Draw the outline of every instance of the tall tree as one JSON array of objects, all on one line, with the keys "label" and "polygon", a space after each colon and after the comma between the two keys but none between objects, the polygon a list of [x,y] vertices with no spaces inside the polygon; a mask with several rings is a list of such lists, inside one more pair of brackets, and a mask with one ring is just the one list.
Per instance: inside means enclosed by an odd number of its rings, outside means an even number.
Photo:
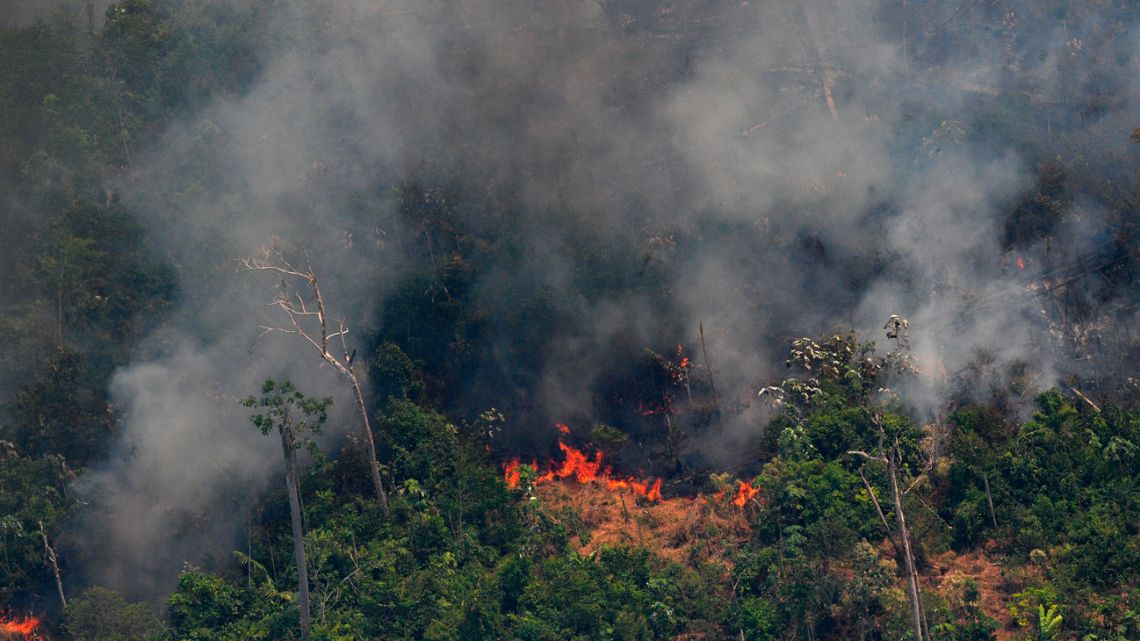
[{"label": "tall tree", "polygon": [[251,416],[250,420],[264,435],[275,429],[280,435],[283,451],[298,579],[300,612],[300,625],[303,639],[308,640],[310,631],[311,612],[308,575],[304,545],[304,537],[300,499],[297,451],[305,439],[304,433],[319,433],[327,417],[327,410],[333,401],[329,398],[318,400],[306,397],[289,381],[278,383],[268,378],[263,385],[260,398],[250,396],[243,401],[243,405],[264,411]]},{"label": "tall tree", "polygon": [[[901,550],[893,535],[891,539],[896,551],[902,554],[907,577],[907,589],[910,602],[911,615],[915,641],[920,641],[924,639],[925,628],[923,608],[917,572],[904,512],[898,478],[902,459],[897,436],[889,449],[884,445],[887,437],[878,412],[872,412],[871,422],[877,427],[879,435],[879,444],[875,455],[858,450],[847,451],[849,455],[859,456],[865,460],[883,463],[886,467],[897,524],[898,538],[901,543]],[[882,521],[886,524],[876,499],[875,506]],[[867,482],[861,469],[860,476]],[[869,491],[870,496],[874,499],[874,493]]]},{"label": "tall tree", "polygon": [[[269,245],[258,258],[244,259],[243,264],[246,270],[275,272],[288,279],[304,281],[308,292],[293,290],[285,280],[281,281],[278,297],[271,303],[286,313],[290,321],[289,327],[263,326],[264,334],[278,332],[297,335],[317,350],[321,357],[350,382],[356,403],[368,455],[373,486],[385,515],[390,517],[390,510],[380,474],[375,442],[367,409],[354,363],[356,349],[350,351],[345,338],[349,330],[343,319],[338,321],[336,331],[330,333],[325,303],[316,274],[307,258],[304,270],[293,266],[279,249]],[[334,355],[330,349],[330,341],[338,340],[341,350],[341,356]]]}]

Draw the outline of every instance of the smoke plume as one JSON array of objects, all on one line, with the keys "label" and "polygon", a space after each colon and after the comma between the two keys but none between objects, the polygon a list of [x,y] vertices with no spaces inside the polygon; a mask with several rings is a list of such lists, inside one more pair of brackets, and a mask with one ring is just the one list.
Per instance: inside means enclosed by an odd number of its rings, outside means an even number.
[{"label": "smoke plume", "polygon": [[[748,405],[759,387],[782,378],[784,340],[849,327],[883,343],[882,324],[893,313],[911,320],[911,344],[926,379],[907,401],[932,414],[949,393],[949,379],[985,351],[1003,363],[1031,362],[1049,386],[1061,367],[1028,274],[1012,266],[1003,234],[1010,209],[1038,182],[1039,149],[987,131],[985,121],[1004,117],[997,104],[1006,100],[1058,136],[1098,132],[1108,153],[1124,153],[1139,85],[1135,27],[1117,15],[1087,15],[1061,29],[1027,24],[1035,9],[1026,3],[987,3],[924,13],[927,24],[902,24],[897,9],[874,2],[539,2],[343,1],[248,3],[260,13],[264,63],[245,94],[226,96],[172,124],[155,147],[137,152],[132,175],[116,187],[180,271],[178,312],[113,379],[122,427],[115,456],[85,481],[99,550],[87,559],[93,576],[124,588],[165,589],[184,563],[203,564],[207,550],[224,550],[244,524],[243,505],[280,474],[273,444],[251,429],[236,402],[268,376],[293,378],[309,393],[338,395],[337,428],[352,425],[344,388],[293,336],[258,337],[258,324],[272,323],[272,279],[236,270],[237,261],[274,239],[310,257],[334,314],[346,318],[358,342],[378,326],[380,305],[410,270],[401,247],[433,241],[424,231],[405,227],[394,191],[410,177],[466,196],[439,206],[469,230],[510,239],[501,263],[481,266],[470,294],[490,318],[494,353],[471,384],[471,400],[511,408],[510,395],[528,397],[536,424],[513,423],[521,443],[540,443],[545,417],[589,420],[600,380],[678,342],[695,352],[702,325],[727,414],[719,434],[694,441],[693,449],[720,460],[763,429],[763,413]],[[1094,80],[1111,89],[1111,100],[1091,116],[1065,97]],[[1083,228],[1104,228],[1094,194],[1085,196]],[[494,329],[498,321],[542,336],[535,342]],[[1116,61],[1093,79],[1094,57]],[[534,299],[542,299],[542,315],[525,317]],[[1037,266],[1038,247],[1017,250]],[[1029,76],[1035,86],[1009,86]]]}]

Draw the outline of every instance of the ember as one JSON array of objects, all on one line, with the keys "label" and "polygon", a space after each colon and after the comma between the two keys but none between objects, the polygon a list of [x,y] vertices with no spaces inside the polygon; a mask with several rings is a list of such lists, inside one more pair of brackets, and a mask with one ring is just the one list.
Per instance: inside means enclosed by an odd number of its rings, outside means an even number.
[{"label": "ember", "polygon": [[682,378],[691,364],[689,358],[683,354],[683,346],[680,344],[677,345],[677,356],[680,358],[678,367],[680,371],[679,374]]},{"label": "ember", "polygon": [[647,403],[644,401],[639,401],[638,412],[643,416],[672,415],[680,415],[685,413],[683,409],[679,408],[674,408],[672,404],[672,397],[667,393],[662,395],[662,401],[659,403]]}]

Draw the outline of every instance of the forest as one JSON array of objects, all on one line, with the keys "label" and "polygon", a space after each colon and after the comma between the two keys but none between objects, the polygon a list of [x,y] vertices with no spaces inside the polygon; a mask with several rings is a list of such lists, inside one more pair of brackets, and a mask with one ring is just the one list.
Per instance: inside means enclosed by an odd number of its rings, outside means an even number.
[{"label": "forest", "polygon": [[90,0],[0,1],[0,639],[7,641],[481,641],[1135,641],[1140,639],[1140,39],[1140,4],[1129,0]]}]

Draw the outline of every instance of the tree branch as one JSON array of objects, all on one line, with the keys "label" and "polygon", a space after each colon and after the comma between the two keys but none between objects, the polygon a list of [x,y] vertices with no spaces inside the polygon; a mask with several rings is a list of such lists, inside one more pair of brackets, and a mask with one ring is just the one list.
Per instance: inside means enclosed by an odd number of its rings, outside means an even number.
[{"label": "tree branch", "polygon": [[[282,279],[278,288],[280,293],[271,304],[284,311],[293,328],[263,325],[258,327],[263,330],[259,338],[274,332],[298,335],[316,349],[321,358],[349,380],[352,387],[370,460],[370,469],[374,488],[386,516],[391,515],[380,475],[375,445],[367,409],[359,381],[354,369],[345,337],[350,330],[343,320],[338,320],[336,332],[329,333],[327,322],[328,318],[324,298],[307,252],[305,253],[306,271],[302,271],[293,266],[277,246],[271,245],[264,248],[261,257],[243,259],[241,263],[245,271],[264,271],[304,280],[308,286],[313,307],[301,291],[291,291],[286,280]],[[339,339],[343,352],[343,360],[329,352],[330,339]],[[316,318],[316,327],[308,330],[301,320],[312,317]]]}]

